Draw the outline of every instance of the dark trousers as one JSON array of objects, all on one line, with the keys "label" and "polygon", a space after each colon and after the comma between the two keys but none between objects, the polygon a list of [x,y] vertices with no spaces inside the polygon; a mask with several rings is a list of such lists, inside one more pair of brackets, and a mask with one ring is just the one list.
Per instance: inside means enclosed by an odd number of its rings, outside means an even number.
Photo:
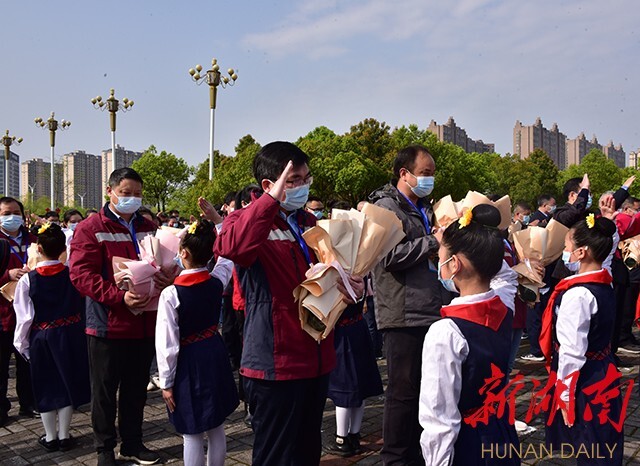
[{"label": "dark trousers", "polygon": [[385,397],[383,420],[383,446],[380,454],[384,465],[424,465],[420,445],[420,437],[422,430],[418,418],[418,413],[423,343],[428,327],[388,329],[383,331],[385,352],[387,361],[388,381]]},{"label": "dark trousers", "polygon": [[116,411],[118,415],[118,425],[123,448],[134,449],[142,444],[142,429],[143,413],[147,395],[146,389],[149,379],[150,366],[155,350],[153,338],[141,339],[110,339],[88,336],[88,346],[92,391],[92,423],[96,451],[113,450],[116,445]]},{"label": "dark trousers", "polygon": [[624,345],[628,343],[635,343],[635,338],[633,337],[632,330],[635,318],[636,304],[640,291],[640,283],[631,281],[624,291],[620,293],[623,297],[623,304],[621,309],[617,309],[616,316],[616,324],[614,328],[614,334],[613,341],[616,351],[619,345]]},{"label": "dark trousers", "polygon": [[366,311],[363,315],[365,321],[366,321],[369,332],[371,338],[375,356],[378,357],[382,356],[382,336],[378,330],[376,321],[375,316],[375,307],[373,295],[366,298]]},{"label": "dark trousers", "polygon": [[250,378],[245,378],[244,383],[250,411],[253,415],[252,424],[254,432],[254,438],[252,464],[258,466],[311,466],[319,464],[321,453],[321,427],[328,388],[329,374],[317,378],[280,381],[268,381]]},{"label": "dark trousers", "polygon": [[540,346],[539,339],[542,327],[542,318],[544,311],[552,293],[551,289],[548,292],[540,296],[540,301],[536,303],[533,308],[527,308],[526,325],[530,349],[530,353],[536,356],[543,356],[542,351]]},{"label": "dark trousers", "polygon": [[30,369],[30,365],[17,351],[13,345],[14,332],[6,332],[0,331],[0,413],[7,413],[11,406],[7,396],[9,373],[9,367],[11,355],[14,354],[16,365],[16,391],[21,409],[34,409],[35,405],[31,382]]},{"label": "dark trousers", "polygon": [[232,366],[237,369],[240,365],[240,361],[242,352],[242,337],[241,339],[242,329],[241,324],[238,320],[238,317],[232,306],[232,296],[223,296],[222,301],[221,315],[222,323],[222,328],[221,335],[227,349]]}]

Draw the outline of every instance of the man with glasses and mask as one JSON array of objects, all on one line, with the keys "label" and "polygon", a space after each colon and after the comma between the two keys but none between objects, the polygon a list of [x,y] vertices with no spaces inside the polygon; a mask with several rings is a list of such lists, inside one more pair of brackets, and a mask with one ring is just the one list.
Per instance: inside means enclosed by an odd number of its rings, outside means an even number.
[{"label": "man with glasses and mask", "polygon": [[[321,426],[328,385],[329,374],[335,365],[333,334],[319,343],[301,329],[297,305],[293,299],[293,291],[305,278],[305,273],[316,259],[302,237],[304,231],[315,225],[316,218],[304,210],[312,180],[308,165],[308,155],[290,142],[273,142],[263,147],[253,160],[253,173],[264,193],[258,198],[254,193],[249,206],[231,213],[226,219],[214,252],[235,262],[246,303],[243,350],[240,371],[245,379],[245,388],[254,430],[253,464],[263,466],[287,464],[311,466],[319,463],[321,451]],[[351,277],[351,285],[359,297],[364,294],[363,278]],[[338,284],[346,302],[350,302],[343,286]]]},{"label": "man with glasses and mask", "polygon": [[374,269],[376,319],[378,328],[383,334],[388,373],[388,385],[386,391],[383,418],[383,446],[381,454],[384,465],[424,465],[419,441],[422,430],[419,423],[418,414],[422,350],[423,342],[430,325],[439,319],[442,305],[449,302],[450,296],[440,283],[438,278],[436,254],[439,248],[439,243],[433,234],[433,216],[428,199],[434,187],[435,161],[426,147],[415,145],[400,150],[394,162],[394,181],[371,194],[370,201],[395,213],[402,222],[405,238]]}]

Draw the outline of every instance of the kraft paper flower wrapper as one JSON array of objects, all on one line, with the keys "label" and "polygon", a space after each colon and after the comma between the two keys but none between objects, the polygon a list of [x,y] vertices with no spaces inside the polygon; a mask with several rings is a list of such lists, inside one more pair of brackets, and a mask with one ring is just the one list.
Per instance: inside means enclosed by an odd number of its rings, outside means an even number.
[{"label": "kraft paper flower wrapper", "polygon": [[331,220],[320,221],[317,226],[305,232],[303,236],[309,247],[314,250],[320,262],[308,271],[306,280],[294,290],[294,298],[298,305],[302,328],[314,338],[319,341],[327,337],[347,306],[342,299],[343,295],[337,289],[338,278],[347,272],[364,277],[403,238],[402,223],[393,212],[370,204],[365,204],[362,212],[334,210]]},{"label": "kraft paper flower wrapper", "polygon": [[17,281],[10,281],[4,285],[0,288],[0,295],[2,295],[6,300],[11,302],[14,300],[16,287],[17,287]]},{"label": "kraft paper flower wrapper", "polygon": [[[37,248],[37,243],[31,243],[27,250],[27,268],[30,270],[35,270],[37,263],[45,259],[39,255]],[[11,281],[0,287],[0,294],[7,300],[11,302],[14,300],[16,285],[17,287],[17,281]],[[59,257],[60,262],[65,263],[67,259],[66,249]]]},{"label": "kraft paper flower wrapper", "polygon": [[520,231],[513,234],[514,246],[521,262],[512,268],[519,274],[519,283],[535,291],[535,287],[540,288],[544,286],[543,278],[534,270],[527,265],[527,261],[532,260],[538,261],[544,266],[551,264],[561,256],[564,249],[564,241],[566,234],[569,230],[567,227],[552,219],[549,223],[546,228],[534,226]]},{"label": "kraft paper flower wrapper", "polygon": [[489,204],[495,206],[500,212],[501,218],[501,222],[498,228],[502,230],[508,228],[511,223],[511,204],[509,196],[506,195],[494,202],[490,200],[483,194],[473,191],[469,191],[462,202],[463,210],[469,208],[471,209],[477,205],[482,204]]},{"label": "kraft paper flower wrapper", "polygon": [[445,228],[455,221],[459,219],[462,214],[462,201],[454,202],[451,195],[447,195],[434,204],[433,209],[436,226]]},{"label": "kraft paper flower wrapper", "polygon": [[636,258],[636,262],[640,262],[640,235],[638,235],[619,242],[618,247],[621,251],[621,254],[626,267],[631,270],[637,266],[631,266],[627,265],[627,259],[632,256]]}]

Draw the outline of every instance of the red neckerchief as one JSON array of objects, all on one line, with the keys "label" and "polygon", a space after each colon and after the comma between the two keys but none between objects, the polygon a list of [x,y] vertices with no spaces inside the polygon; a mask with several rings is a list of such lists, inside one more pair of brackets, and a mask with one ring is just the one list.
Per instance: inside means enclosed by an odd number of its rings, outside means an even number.
[{"label": "red neckerchief", "polygon": [[463,319],[489,328],[496,332],[500,326],[508,311],[507,307],[504,305],[498,296],[494,296],[493,298],[479,302],[464,304],[443,306],[441,310],[442,317],[453,317]]},{"label": "red neckerchief", "polygon": [[199,272],[181,275],[176,278],[173,285],[184,286],[191,286],[202,283],[206,281],[212,277],[207,270],[204,270]]},{"label": "red neckerchief", "polygon": [[542,327],[539,339],[541,349],[546,359],[547,370],[549,370],[551,360],[553,343],[552,336],[553,310],[555,306],[555,302],[559,294],[575,286],[583,284],[601,284],[610,285],[612,282],[612,276],[607,270],[603,269],[595,273],[590,273],[583,276],[571,277],[565,278],[557,284],[549,300],[542,317]]},{"label": "red neckerchief", "polygon": [[58,263],[56,264],[43,266],[35,268],[37,273],[42,276],[51,276],[59,273],[63,271],[66,267],[63,263]]}]

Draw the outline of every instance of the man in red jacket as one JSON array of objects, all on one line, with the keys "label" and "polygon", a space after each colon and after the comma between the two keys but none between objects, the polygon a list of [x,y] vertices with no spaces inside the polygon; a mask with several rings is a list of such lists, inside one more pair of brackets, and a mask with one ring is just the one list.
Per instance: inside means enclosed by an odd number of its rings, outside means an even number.
[{"label": "man in red jacket", "polygon": [[[10,403],[7,397],[7,393],[10,357],[13,352],[15,356],[16,364],[16,389],[20,406],[19,415],[31,417],[35,415],[33,394],[32,390],[29,364],[15,349],[13,345],[13,339],[16,322],[16,318],[12,303],[0,295],[0,427],[7,422]],[[37,239],[24,225],[25,218],[23,205],[18,201],[10,197],[1,197],[0,202],[0,239],[7,241],[10,253],[6,268],[0,271],[0,287],[12,281],[17,282],[24,273],[29,272],[26,267],[27,259],[27,250],[30,244],[35,243]]]},{"label": "man in red jacket", "polygon": [[[312,181],[307,155],[293,144],[286,142],[273,142],[263,147],[253,160],[253,174],[265,193],[246,207],[227,216],[214,252],[233,261],[237,266],[246,306],[244,342],[241,365],[255,435],[253,447],[253,464],[263,466],[288,464],[311,466],[319,463],[321,450],[321,424],[328,386],[328,376],[336,363],[332,332],[326,340],[319,343],[301,329],[297,305],[293,299],[293,291],[305,278],[305,273],[315,258],[301,236],[304,231],[315,224],[315,217],[303,210]],[[358,297],[364,294],[363,278],[352,277],[350,281]],[[339,285],[346,299],[346,290]]]},{"label": "man in red jacket", "polygon": [[[70,248],[70,277],[77,290],[86,297],[86,325],[92,388],[92,422],[99,465],[115,465],[116,430],[115,426],[116,410],[119,410],[119,431],[122,442],[119,456],[145,465],[157,463],[161,458],[142,444],[142,422],[150,367],[154,354],[155,311],[136,313],[132,312],[147,305],[151,297],[119,289],[114,283],[112,262],[113,256],[138,259],[139,250],[138,241],[156,231],[156,224],[144,218],[137,212],[141,205],[143,182],[139,174],[129,167],[114,171],[110,176],[107,191],[110,200],[99,213],[78,224]],[[171,282],[169,275],[162,272],[155,276],[157,286],[164,288]],[[115,400],[119,387],[119,398]]]}]

